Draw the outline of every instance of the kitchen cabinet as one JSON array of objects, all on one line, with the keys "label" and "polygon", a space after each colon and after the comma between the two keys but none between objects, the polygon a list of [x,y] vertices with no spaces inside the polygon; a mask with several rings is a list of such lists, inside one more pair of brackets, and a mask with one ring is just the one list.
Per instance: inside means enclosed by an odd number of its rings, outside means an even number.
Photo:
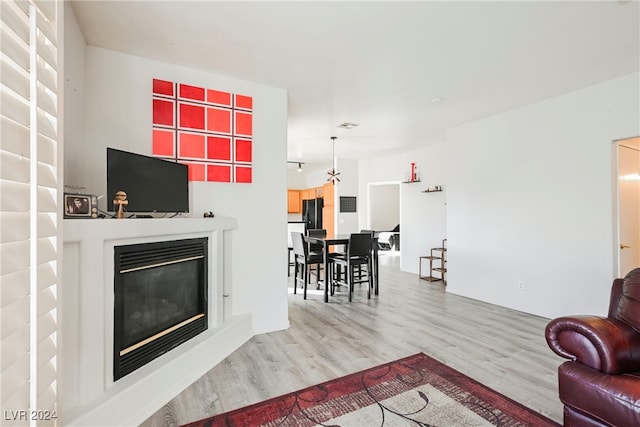
[{"label": "kitchen cabinet", "polygon": [[327,183],[322,187],[324,203],[324,206],[334,206],[335,202],[334,201],[334,185],[330,183]]},{"label": "kitchen cabinet", "polygon": [[301,213],[301,192],[298,190],[288,190],[288,213]]},{"label": "kitchen cabinet", "polygon": [[327,231],[327,235],[334,235],[335,231],[334,218],[334,206],[324,206],[322,211],[323,219],[323,228]]},{"label": "kitchen cabinet", "polygon": [[309,200],[314,199],[316,198],[315,193],[315,189],[313,188],[309,189],[300,190],[301,196],[301,200]]},{"label": "kitchen cabinet", "polygon": [[327,230],[327,235],[332,235],[335,233],[334,212],[335,214],[334,191],[334,185],[330,183],[323,185],[323,198],[324,202],[323,207],[323,228]]},{"label": "kitchen cabinet", "polygon": [[334,223],[334,190],[334,184],[328,183],[323,185],[323,186],[299,190],[288,189],[288,213],[302,213],[302,200],[311,200],[319,198],[323,199],[322,220],[323,228],[326,229],[328,234],[333,234],[335,230]]}]

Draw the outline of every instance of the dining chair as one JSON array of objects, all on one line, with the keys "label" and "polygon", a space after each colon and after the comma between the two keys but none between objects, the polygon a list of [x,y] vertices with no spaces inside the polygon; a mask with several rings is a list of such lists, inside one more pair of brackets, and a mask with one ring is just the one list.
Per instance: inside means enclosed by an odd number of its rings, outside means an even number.
[{"label": "dining chair", "polygon": [[319,284],[319,267],[324,261],[322,254],[312,253],[309,250],[309,246],[305,240],[304,235],[299,232],[291,232],[295,264],[294,269],[294,294],[296,294],[298,283],[300,280],[303,284],[303,299],[307,299],[307,289],[309,281],[310,271],[310,266],[317,265],[316,276],[316,283]]},{"label": "dining chair", "polygon": [[[321,237],[326,237],[327,233],[326,229],[308,229],[306,234],[308,235],[306,236]],[[311,252],[322,253],[323,251],[323,245],[321,244],[316,243],[312,243],[308,246],[310,246],[310,250]]]},{"label": "dining chair", "polygon": [[[324,248],[323,243],[308,243],[310,254],[323,256]],[[326,237],[327,233],[326,229],[308,229],[306,233],[307,236],[320,237]],[[323,264],[319,264],[316,268],[316,273],[319,278],[321,267],[322,269]],[[317,283],[317,289],[320,289],[319,283]]]},{"label": "dining chair", "polygon": [[[334,253],[329,255],[330,268],[333,269],[337,267],[343,266],[345,271],[345,277],[330,275],[333,279],[331,282],[331,291],[333,295],[336,285],[346,285],[349,293],[349,301],[352,301],[352,295],[355,283],[368,283],[368,298],[371,299],[371,291],[373,287],[372,264],[372,237],[370,233],[352,233],[349,238],[349,242],[345,254]],[[366,266],[366,270],[361,271],[366,272],[365,277],[359,276],[356,279],[356,269]]]},{"label": "dining chair", "polygon": [[[373,230],[361,229],[360,232],[361,233],[369,234],[371,237],[372,239],[375,235],[375,231]],[[358,277],[361,278],[362,274],[362,265],[361,265],[357,267],[358,271]],[[373,249],[373,241],[372,243],[372,251]],[[364,266],[365,268],[367,267],[365,266]]]},{"label": "dining chair", "polygon": [[296,232],[304,232],[306,227],[306,223],[298,221],[289,221],[287,224],[288,253],[287,259],[288,277],[290,277],[291,267],[295,265],[291,257],[293,250],[293,246],[291,238],[291,233],[295,231]]}]

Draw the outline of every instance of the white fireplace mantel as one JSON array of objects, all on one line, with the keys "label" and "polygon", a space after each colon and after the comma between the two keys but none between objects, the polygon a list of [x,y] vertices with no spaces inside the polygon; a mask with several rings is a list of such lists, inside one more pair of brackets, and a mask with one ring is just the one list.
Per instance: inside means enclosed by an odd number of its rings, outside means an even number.
[{"label": "white fireplace mantel", "polygon": [[[59,292],[59,334],[59,393],[60,411],[64,425],[90,425],[111,426],[138,425],[253,336],[250,315],[232,316],[227,296],[232,297],[229,268],[231,255],[228,234],[238,226],[234,218],[155,218],[151,219],[64,219],[63,234],[63,284]],[[115,382],[113,376],[114,246],[191,238],[209,237],[208,299],[209,325],[206,331]]]}]

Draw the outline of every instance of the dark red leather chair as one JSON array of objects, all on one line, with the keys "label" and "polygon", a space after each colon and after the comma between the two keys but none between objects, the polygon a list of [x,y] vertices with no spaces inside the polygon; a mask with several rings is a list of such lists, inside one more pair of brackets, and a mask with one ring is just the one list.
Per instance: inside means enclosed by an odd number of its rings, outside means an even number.
[{"label": "dark red leather chair", "polygon": [[545,334],[548,345],[555,353],[569,360],[558,367],[559,396],[564,406],[564,426],[640,426],[640,268],[636,268],[626,275],[624,279],[615,279],[612,285],[608,317],[583,315],[562,317],[553,320],[547,325]]}]

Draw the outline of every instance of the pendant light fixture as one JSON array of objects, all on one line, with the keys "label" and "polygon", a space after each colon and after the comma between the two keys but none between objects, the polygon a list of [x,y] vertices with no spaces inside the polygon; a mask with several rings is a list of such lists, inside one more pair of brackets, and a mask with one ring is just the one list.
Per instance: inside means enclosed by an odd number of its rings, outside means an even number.
[{"label": "pendant light fixture", "polygon": [[340,182],[340,180],[337,176],[341,174],[337,171],[337,159],[335,155],[335,140],[338,138],[334,136],[331,137],[332,143],[332,155],[333,165],[332,169],[328,171],[328,175],[327,182],[331,182],[335,186],[336,182]]}]

